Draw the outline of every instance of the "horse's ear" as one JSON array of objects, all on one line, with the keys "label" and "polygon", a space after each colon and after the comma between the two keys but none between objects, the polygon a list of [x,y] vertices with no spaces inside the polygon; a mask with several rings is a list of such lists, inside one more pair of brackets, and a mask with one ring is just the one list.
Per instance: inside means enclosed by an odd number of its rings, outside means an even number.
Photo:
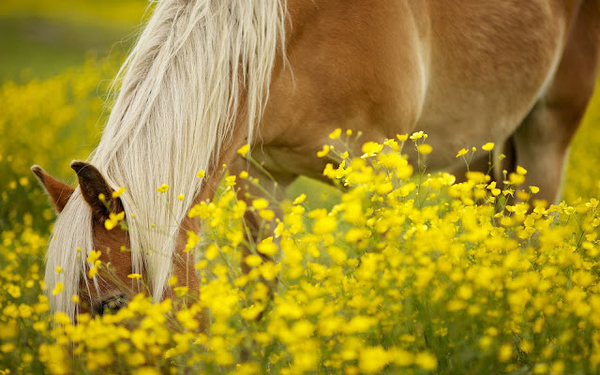
[{"label": "horse's ear", "polygon": [[77,174],[78,179],[82,195],[86,202],[91,206],[94,217],[101,220],[108,218],[110,213],[122,210],[116,199],[112,198],[113,189],[109,186],[99,170],[92,165],[81,161],[73,161],[70,166]]},{"label": "horse's ear", "polygon": [[60,213],[66,205],[74,190],[73,188],[57,180],[48,174],[38,165],[31,166],[31,170],[35,175],[49,196],[51,202],[57,212]]}]

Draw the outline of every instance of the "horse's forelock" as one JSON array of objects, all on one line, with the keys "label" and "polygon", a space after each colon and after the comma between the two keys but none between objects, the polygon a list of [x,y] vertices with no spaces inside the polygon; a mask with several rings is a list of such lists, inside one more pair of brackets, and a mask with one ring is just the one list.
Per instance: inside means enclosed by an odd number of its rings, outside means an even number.
[{"label": "horse's forelock", "polygon": [[[87,268],[85,264],[87,257],[93,249],[92,215],[91,210],[81,195],[80,190],[76,189],[56,221],[46,257],[45,288],[49,297],[51,309],[55,311],[64,311],[73,321],[76,311],[76,306],[73,300],[73,295],[78,295],[80,280],[85,280],[85,286],[89,281],[85,274]],[[62,291],[57,286],[59,282],[63,284]],[[57,266],[61,271],[57,273]]]}]

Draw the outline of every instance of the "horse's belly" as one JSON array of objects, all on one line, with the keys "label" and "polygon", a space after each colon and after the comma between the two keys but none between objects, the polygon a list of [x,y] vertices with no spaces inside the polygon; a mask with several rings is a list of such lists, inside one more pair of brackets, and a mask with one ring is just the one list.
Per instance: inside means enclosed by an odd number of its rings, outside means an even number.
[{"label": "horse's belly", "polygon": [[[315,155],[322,145],[331,142],[327,134],[336,128],[362,130],[362,141],[373,140],[377,141],[420,130],[427,132],[435,152],[428,158],[429,168],[440,169],[449,167],[456,163],[455,153],[463,147],[480,146],[487,142],[502,143],[513,133],[542,94],[560,60],[569,17],[566,10],[568,1],[532,0],[525,2],[518,0],[488,1],[472,0],[415,1],[414,2],[379,2],[377,7],[357,2],[350,2],[342,7],[336,2],[320,2],[318,14],[329,22],[307,21],[307,25],[296,23],[292,46],[288,53],[291,69],[275,73],[268,104],[260,131],[274,169],[300,174],[320,174],[323,160]],[[312,2],[298,2],[308,8]]]}]

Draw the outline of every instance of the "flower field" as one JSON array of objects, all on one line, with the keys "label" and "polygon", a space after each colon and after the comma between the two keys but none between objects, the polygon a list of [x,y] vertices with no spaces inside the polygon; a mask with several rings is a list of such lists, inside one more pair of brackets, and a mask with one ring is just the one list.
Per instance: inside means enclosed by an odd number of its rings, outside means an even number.
[{"label": "flower field", "polygon": [[[130,373],[135,374],[261,374],[365,374],[388,373],[425,374],[588,374],[600,372],[600,187],[600,96],[596,94],[572,148],[562,204],[552,205],[536,200],[537,187],[527,185],[527,171],[520,168],[498,187],[484,174],[472,172],[464,183],[457,183],[452,175],[426,171],[426,158],[431,151],[424,133],[400,135],[381,144],[365,143],[359,156],[325,146],[320,156],[332,160],[323,172],[333,187],[304,180],[290,187],[285,201],[251,196],[248,203],[236,199],[236,181],[254,178],[245,174],[227,177],[213,202],[204,202],[191,209],[189,215],[203,222],[204,233],[188,233],[188,248],[201,280],[200,290],[190,290],[174,277],[169,282],[177,296],[157,304],[140,294],[117,312],[100,316],[80,315],[76,326],[62,313],[51,314],[46,293],[62,293],[43,289],[44,256],[55,213],[28,168],[35,163],[66,181],[76,182],[68,162],[87,158],[99,138],[106,109],[108,80],[118,63],[109,58],[93,59],[49,78],[3,83],[0,87],[0,251],[0,374]],[[255,241],[244,235],[249,231],[243,216],[248,210],[262,217],[261,227],[266,234]],[[465,145],[463,158],[490,153],[494,145]],[[348,144],[360,141],[359,134],[339,130],[329,135]],[[418,148],[420,161],[413,168],[401,154],[409,147]],[[242,248],[250,248],[252,254],[242,259]],[[207,313],[210,324],[204,329],[203,315]],[[284,212],[281,218],[274,217],[275,208]],[[251,271],[241,272],[244,263]],[[108,273],[111,265],[101,264]]]},{"label": "flower field", "polygon": [[[586,198],[549,206],[535,200],[536,187],[527,187],[525,169],[510,176],[505,186],[494,186],[484,174],[471,173],[467,182],[459,184],[448,174],[429,174],[422,168],[412,168],[401,155],[401,147],[418,147],[424,165],[427,156],[426,135],[417,133],[380,144],[366,143],[360,156],[325,148],[321,155],[334,161],[323,173],[344,191],[331,189],[327,204],[322,204],[322,190],[300,184],[285,202],[254,198],[249,205],[235,199],[236,180],[253,176],[230,176],[214,201],[195,206],[189,214],[203,221],[206,232],[188,239],[202,281],[200,291],[188,290],[171,279],[177,298],[154,305],[141,294],[118,312],[97,317],[82,315],[74,326],[64,314],[50,314],[43,288],[44,253],[53,214],[27,169],[35,162],[68,177],[68,160],[88,154],[98,131],[95,119],[101,118],[102,104],[97,82],[109,63],[92,61],[50,79],[23,84],[5,83],[0,91],[6,110],[1,113],[2,141],[2,226],[0,256],[0,371],[4,373],[234,373],[463,373],[596,373],[600,365],[599,202],[592,197],[598,187],[592,173],[580,173],[570,167],[566,196],[590,194]],[[258,212],[273,235],[248,243],[243,215],[248,210]],[[592,162],[589,150],[574,148],[572,166],[584,166]],[[592,108],[582,131],[591,139],[598,116]],[[354,143],[356,135],[339,131],[330,136]],[[202,332],[201,311],[209,311],[210,326]],[[506,205],[508,195],[518,195],[524,203]],[[271,210],[276,205],[284,210],[281,220],[273,217]],[[240,259],[243,245],[254,250],[250,256]],[[488,143],[474,152],[486,153],[494,146]],[[251,268],[247,275],[241,271],[242,261]]]}]

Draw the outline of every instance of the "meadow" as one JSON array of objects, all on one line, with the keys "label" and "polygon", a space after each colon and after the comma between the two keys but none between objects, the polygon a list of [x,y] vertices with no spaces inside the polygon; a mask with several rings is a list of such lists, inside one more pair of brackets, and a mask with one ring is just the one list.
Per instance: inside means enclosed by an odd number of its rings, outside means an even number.
[{"label": "meadow", "polygon": [[[30,70],[20,70],[27,58],[15,48],[14,58],[2,66],[0,93],[0,235],[0,374],[132,373],[137,374],[189,373],[290,374],[313,373],[357,374],[394,373],[421,374],[491,373],[532,374],[587,374],[600,372],[600,259],[599,228],[600,95],[595,95],[572,147],[561,204],[552,205],[535,199],[539,188],[527,185],[527,171],[520,168],[499,187],[482,173],[470,173],[466,182],[457,184],[452,175],[427,171],[427,135],[420,133],[400,135],[381,144],[366,143],[360,156],[325,147],[319,156],[332,160],[324,171],[332,186],[304,179],[289,187],[285,201],[257,198],[245,204],[233,194],[240,179],[253,179],[246,174],[228,177],[214,200],[193,207],[189,215],[203,222],[205,233],[188,235],[188,248],[201,280],[200,290],[189,290],[175,277],[169,281],[177,296],[154,305],[142,294],[116,313],[97,316],[81,315],[76,326],[63,313],[50,314],[47,294],[63,292],[43,288],[44,256],[55,213],[28,168],[37,163],[61,179],[76,184],[69,161],[86,158],[98,140],[111,98],[107,88],[123,57],[111,41],[130,34],[143,13],[144,2],[108,2],[99,9],[90,2],[66,2],[63,9],[32,0],[0,4],[3,27],[18,28],[40,19],[47,25],[64,24],[65,35],[89,26],[95,31],[107,30],[105,38],[89,44],[67,41],[36,49]],[[268,233],[254,242],[246,237],[245,211],[258,212]],[[495,145],[464,145],[463,159],[490,153]],[[340,129],[329,136],[349,143],[360,142],[359,135]],[[419,161],[412,167],[401,152],[412,146],[419,151]],[[210,326],[202,330],[202,312],[208,312]],[[241,248],[251,248],[252,254],[242,259]],[[3,46],[22,43],[4,37]],[[274,217],[274,206],[284,211],[281,218]],[[249,274],[241,271],[242,262],[250,268]]]}]

